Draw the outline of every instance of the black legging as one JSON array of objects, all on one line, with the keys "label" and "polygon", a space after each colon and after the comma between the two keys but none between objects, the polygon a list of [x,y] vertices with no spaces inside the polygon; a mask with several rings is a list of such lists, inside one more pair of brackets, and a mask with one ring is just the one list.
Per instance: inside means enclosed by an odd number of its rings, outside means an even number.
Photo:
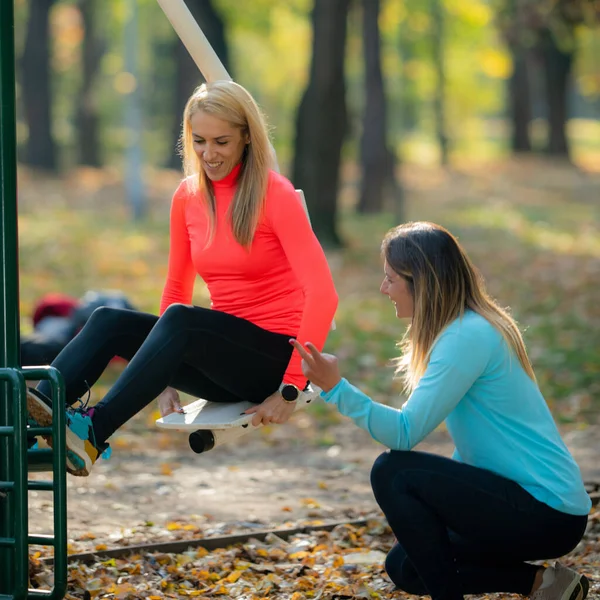
[{"label": "black legging", "polygon": [[483,469],[471,466],[440,456],[413,451],[387,451],[376,460],[371,473],[371,482],[377,502],[383,511],[398,542],[388,554],[385,566],[388,574],[397,587],[410,594],[431,596],[433,600],[462,600],[464,594],[477,594],[501,592],[529,595],[538,567],[524,562],[560,557],[572,550],[583,537],[588,515],[576,516],[557,511],[537,500],[515,482]]},{"label": "black legging", "polygon": [[[260,403],[277,390],[288,365],[293,348],[289,343],[290,335],[274,333],[261,328],[248,321],[225,313],[203,308],[176,304],[169,307],[161,317],[135,311],[103,307],[96,309],[82,330],[62,351],[52,363],[64,377],[68,404],[74,404],[95,383],[116,355],[130,362],[103,400],[95,406],[94,431],[98,443],[103,442],[122,425],[145,407],[168,386],[211,401],[232,402],[243,400]],[[47,395],[51,392],[48,382],[41,382],[39,390]]]}]

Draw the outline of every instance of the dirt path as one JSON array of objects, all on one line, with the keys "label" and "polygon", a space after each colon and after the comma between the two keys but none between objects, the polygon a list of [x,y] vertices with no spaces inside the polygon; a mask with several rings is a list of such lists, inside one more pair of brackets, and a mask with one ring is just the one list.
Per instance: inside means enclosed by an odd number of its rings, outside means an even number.
[{"label": "dirt path", "polygon": [[[73,551],[90,551],[100,543],[110,546],[139,543],[151,538],[169,539],[183,531],[206,536],[256,528],[278,527],[285,523],[353,518],[378,512],[369,485],[369,468],[383,448],[346,420],[330,428],[319,438],[301,417],[288,424],[244,437],[237,446],[223,446],[199,457],[186,448],[185,437],[174,434],[140,435],[134,431],[126,432],[113,442],[114,454],[110,461],[101,461],[89,478],[68,478],[68,526]],[[565,439],[579,463],[586,480],[600,481],[600,466],[597,443],[600,427],[564,431]],[[51,532],[52,506],[47,493],[32,491],[30,502],[30,530],[40,532]],[[451,442],[445,432],[435,432],[418,449],[448,455],[452,452]]]}]

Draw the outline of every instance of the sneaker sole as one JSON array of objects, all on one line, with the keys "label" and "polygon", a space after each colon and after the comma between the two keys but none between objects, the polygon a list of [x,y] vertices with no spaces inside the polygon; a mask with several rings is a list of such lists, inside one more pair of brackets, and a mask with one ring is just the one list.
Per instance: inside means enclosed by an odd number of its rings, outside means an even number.
[{"label": "sneaker sole", "polygon": [[580,582],[581,590],[581,595],[576,599],[579,600],[585,600],[588,594],[589,588],[589,580],[583,575],[582,574]]},{"label": "sneaker sole", "polygon": [[[85,450],[81,451],[80,446],[82,441],[70,431],[67,426],[66,431],[67,462],[66,463],[67,471],[74,476],[88,476],[91,469],[92,463]],[[53,420],[52,409],[29,390],[27,392],[27,407],[29,415],[42,427],[48,427],[52,425]],[[43,439],[47,442],[50,447],[53,447],[53,437],[44,435]]]},{"label": "sneaker sole", "polygon": [[584,600],[587,596],[589,588],[589,580],[582,574],[579,579],[573,582],[574,583],[574,587],[569,586],[569,587],[564,593],[561,598],[561,600]]}]

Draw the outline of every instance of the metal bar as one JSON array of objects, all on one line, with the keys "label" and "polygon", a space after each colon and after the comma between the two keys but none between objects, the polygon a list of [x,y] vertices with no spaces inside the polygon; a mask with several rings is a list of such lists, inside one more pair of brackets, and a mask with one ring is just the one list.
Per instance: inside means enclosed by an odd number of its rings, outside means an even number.
[{"label": "metal bar", "polygon": [[[0,368],[15,368],[19,366],[18,251],[17,235],[16,129],[15,92],[14,9],[13,0],[0,2]],[[0,548],[0,594],[10,594],[14,598],[24,598],[22,586],[16,579],[19,575],[14,569],[22,567],[14,562],[14,550]],[[0,502],[0,537],[14,537],[16,527],[14,518],[15,498],[11,492]],[[14,440],[3,434],[0,438],[0,479],[13,482]],[[12,408],[9,403],[8,383],[0,383],[0,426],[12,425]]]},{"label": "metal bar", "polygon": [[[7,538],[13,538],[12,552],[8,553],[13,571],[12,576],[12,593],[15,599],[20,598],[26,598],[28,581],[28,548],[27,544],[28,524],[27,484],[26,439],[26,406],[24,401],[26,393],[25,379],[22,373],[16,368],[0,368],[0,381],[5,390],[11,391],[5,396],[7,408],[7,416],[12,420],[14,429],[12,440],[6,439],[6,441],[12,441],[11,456],[14,462],[10,465],[13,479],[13,487],[2,502],[11,505],[12,513],[11,533],[6,534]],[[10,387],[5,385],[11,383]]]},{"label": "metal bar", "polygon": [[37,426],[39,427],[29,427],[27,431],[28,432],[28,436],[31,437],[43,435],[51,435],[52,431],[52,429],[50,426],[46,427],[41,427]]},{"label": "metal bar", "polygon": [[226,80],[232,79],[197,23],[183,0],[157,0],[160,6],[192,58],[207,81]]},{"label": "metal bar", "polygon": [[36,480],[28,482],[28,487],[29,491],[54,491],[54,483],[51,481],[43,481]]},{"label": "metal bar", "polygon": [[[48,598],[52,600],[61,600],[65,596],[67,588],[67,527],[66,444],[65,390],[64,381],[61,374],[52,367],[23,367],[23,372],[27,380],[49,380],[51,385],[51,397],[53,401],[52,442],[53,503],[54,513],[53,542],[47,545],[54,545],[54,588],[47,592],[29,590],[28,598]],[[29,539],[44,540],[46,536],[33,536]],[[40,453],[41,450],[28,452]]]},{"label": "metal bar", "polygon": [[46,448],[40,448],[38,449],[32,449],[28,451],[27,458],[30,472],[45,471],[51,471],[52,467],[53,453],[52,449]]},{"label": "metal bar", "polygon": [[28,535],[28,543],[32,545],[51,546],[55,546],[55,536],[51,535],[43,534],[36,535]]}]

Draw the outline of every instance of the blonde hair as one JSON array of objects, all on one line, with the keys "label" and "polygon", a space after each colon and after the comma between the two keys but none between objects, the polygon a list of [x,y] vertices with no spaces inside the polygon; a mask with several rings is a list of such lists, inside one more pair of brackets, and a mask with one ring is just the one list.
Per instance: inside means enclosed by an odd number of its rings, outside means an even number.
[{"label": "blonde hair", "polygon": [[464,314],[465,310],[470,309],[483,317],[502,334],[510,349],[514,351],[526,373],[535,381],[535,375],[526,351],[523,339],[514,319],[488,295],[483,279],[455,237],[443,227],[429,222],[411,222],[397,227],[388,232],[382,243],[382,253],[390,267],[407,282],[413,297],[414,308],[412,321],[399,345],[402,350],[402,356],[396,360],[397,372],[402,372],[406,391],[410,393],[415,387],[427,368],[432,348],[437,338],[450,323]]},{"label": "blonde hair", "polygon": [[191,119],[199,110],[217,118],[228,122],[232,127],[239,128],[243,136],[247,135],[249,140],[242,157],[242,164],[233,201],[227,213],[235,240],[247,249],[251,245],[264,205],[272,159],[266,120],[255,101],[247,90],[238,84],[231,81],[216,81],[203,84],[197,88],[189,99],[184,110],[181,143],[184,173],[187,179],[188,189],[193,192],[200,190],[208,212],[210,225],[208,245],[213,241],[216,225],[216,212],[214,191],[212,183],[205,173],[195,152],[191,124]]}]

